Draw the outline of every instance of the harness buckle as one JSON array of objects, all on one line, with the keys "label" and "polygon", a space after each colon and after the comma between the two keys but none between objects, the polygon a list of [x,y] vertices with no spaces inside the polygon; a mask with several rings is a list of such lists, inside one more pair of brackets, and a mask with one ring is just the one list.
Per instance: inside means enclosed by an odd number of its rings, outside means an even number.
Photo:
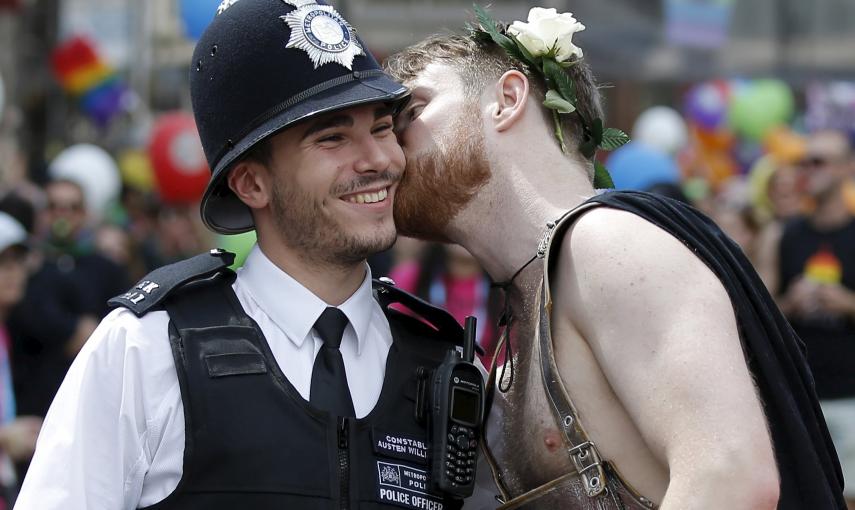
[{"label": "harness buckle", "polygon": [[600,495],[605,488],[605,474],[602,467],[602,461],[596,448],[593,442],[586,441],[567,450],[576,470],[581,477],[585,487],[586,492],[589,497],[594,497]]}]

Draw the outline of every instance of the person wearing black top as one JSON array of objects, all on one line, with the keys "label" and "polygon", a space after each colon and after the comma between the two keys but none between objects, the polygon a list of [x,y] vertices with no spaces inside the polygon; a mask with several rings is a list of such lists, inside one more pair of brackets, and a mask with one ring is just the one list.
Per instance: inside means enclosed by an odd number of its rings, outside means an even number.
[{"label": "person wearing black top", "polygon": [[855,508],[855,379],[853,364],[855,357],[855,218],[849,210],[841,192],[846,181],[855,177],[855,158],[850,142],[844,133],[832,131],[817,132],[808,139],[808,153],[799,167],[808,194],[815,204],[812,213],[791,219],[784,227],[778,251],[780,288],[778,302],[807,348],[807,358],[812,370],[825,417],[838,452],[847,484],[844,490],[850,510]]},{"label": "person wearing black top", "polygon": [[[480,14],[478,27],[466,35],[437,35],[390,57],[386,68],[414,91],[397,128],[409,164],[394,209],[400,232],[461,244],[475,256],[497,284],[507,289],[508,307],[503,318],[516,349],[496,375],[494,404],[484,431],[496,487],[484,485],[511,508],[564,509],[725,508],[730,509],[844,509],[840,467],[821,412],[802,346],[741,250],[703,214],[680,202],[641,192],[596,193],[592,179],[603,174],[593,159],[603,127],[597,87],[571,33],[584,28],[569,13],[533,8],[528,23],[490,26]],[[560,51],[574,52],[566,61],[548,63]],[[535,53],[541,65],[526,64]]]}]

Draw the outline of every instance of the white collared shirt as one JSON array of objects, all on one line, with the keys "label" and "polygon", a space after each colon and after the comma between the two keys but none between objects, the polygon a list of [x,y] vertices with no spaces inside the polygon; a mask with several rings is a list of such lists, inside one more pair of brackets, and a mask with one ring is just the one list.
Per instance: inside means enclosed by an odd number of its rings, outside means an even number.
[{"label": "white collared shirt", "polygon": [[[151,312],[140,319],[126,309],[114,310],[103,320],[74,361],[46,417],[35,454],[16,505],[15,510],[134,509],[156,504],[176,488],[182,474],[185,424],[181,397],[167,331],[169,317],[162,311]],[[232,285],[244,310],[258,323],[281,370],[305,400],[309,399],[313,361],[323,342],[311,327],[328,305],[271,262],[256,245]],[[337,307],[350,319],[342,338],[341,351],[357,418],[367,415],[378,401],[382,386],[387,355],[392,342],[390,327],[378,303],[373,299],[370,272],[367,267],[365,281],[349,299]]]}]

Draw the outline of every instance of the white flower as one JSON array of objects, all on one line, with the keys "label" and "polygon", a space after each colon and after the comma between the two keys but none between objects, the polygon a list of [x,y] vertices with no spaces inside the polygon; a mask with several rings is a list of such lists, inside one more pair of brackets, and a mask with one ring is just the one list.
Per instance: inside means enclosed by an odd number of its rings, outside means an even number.
[{"label": "white flower", "polygon": [[583,54],[582,50],[571,42],[574,34],[585,29],[584,25],[576,20],[571,13],[559,13],[553,8],[548,9],[535,7],[531,9],[528,18],[528,23],[516,21],[508,28],[508,32],[512,35],[535,57],[548,54],[555,47],[555,58],[559,63],[574,57],[582,58]]}]

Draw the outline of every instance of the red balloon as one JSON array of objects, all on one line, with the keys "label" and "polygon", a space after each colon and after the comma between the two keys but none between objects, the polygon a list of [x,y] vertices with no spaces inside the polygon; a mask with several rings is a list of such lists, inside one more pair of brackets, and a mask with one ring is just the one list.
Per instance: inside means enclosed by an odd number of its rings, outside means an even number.
[{"label": "red balloon", "polygon": [[178,111],[163,115],[155,123],[149,145],[149,154],[156,178],[158,192],[165,203],[194,203],[200,201],[210,177],[210,173],[194,119],[189,113]]}]

